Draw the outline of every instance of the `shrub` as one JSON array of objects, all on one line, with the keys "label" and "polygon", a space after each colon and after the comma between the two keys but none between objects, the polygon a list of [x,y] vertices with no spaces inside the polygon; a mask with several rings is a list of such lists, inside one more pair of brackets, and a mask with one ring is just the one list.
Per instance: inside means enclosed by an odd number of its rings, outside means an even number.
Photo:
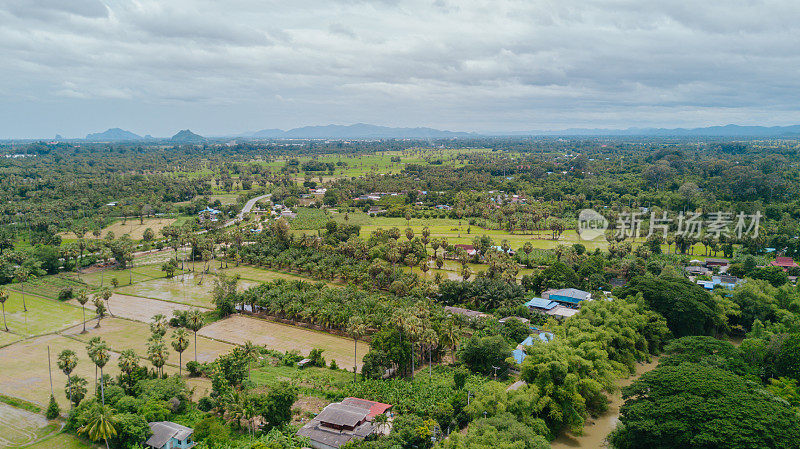
[{"label": "shrub", "polygon": [[339,368],[335,360],[331,360],[329,368],[332,370],[338,370]]},{"label": "shrub", "polygon": [[326,366],[326,362],[322,354],[325,350],[316,348],[311,350],[308,357],[310,360],[310,366],[324,367]]},{"label": "shrub", "polygon": [[60,290],[58,296],[58,300],[61,301],[67,301],[73,298],[73,288],[71,287],[65,287]]},{"label": "shrub", "polygon": [[190,361],[186,363],[186,367],[189,373],[190,378],[191,377],[199,377],[202,373],[202,365],[198,362],[194,361]]},{"label": "shrub", "polygon": [[210,397],[206,396],[207,397],[202,397],[198,402],[198,407],[201,411],[205,412],[208,412],[213,409],[216,405],[216,403],[214,399]]},{"label": "shrub", "polygon": [[60,408],[53,395],[51,395],[50,400],[48,407],[46,411],[46,417],[49,421],[55,419],[60,416]]}]

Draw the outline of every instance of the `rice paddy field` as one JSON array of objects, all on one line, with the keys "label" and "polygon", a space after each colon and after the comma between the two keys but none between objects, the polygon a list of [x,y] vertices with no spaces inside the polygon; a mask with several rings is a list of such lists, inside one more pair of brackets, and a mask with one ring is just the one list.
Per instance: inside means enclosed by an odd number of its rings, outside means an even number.
[{"label": "rice paddy field", "polygon": [[[31,336],[54,332],[81,323],[82,319],[81,309],[70,304],[56,301],[29,294],[24,295],[24,306],[23,302],[23,295],[16,291],[9,291],[9,298],[5,304],[5,319],[11,333],[21,336]],[[27,313],[23,307],[27,305]],[[0,330],[5,329],[0,326]]]},{"label": "rice paddy field", "polygon": [[[372,154],[350,157],[335,155],[323,155],[313,159],[325,163],[332,163],[335,167],[332,175],[327,171],[317,172],[313,171],[302,172],[296,176],[297,180],[301,181],[308,177],[315,181],[321,176],[324,182],[334,179],[345,177],[358,177],[370,174],[391,174],[398,173],[408,164],[427,164],[431,161],[441,160],[443,164],[455,167],[466,165],[457,158],[459,154],[487,152],[492,150],[479,148],[449,149],[417,148],[400,151],[385,151]],[[266,164],[271,168],[278,170],[286,164],[288,158],[279,158]],[[301,165],[313,158],[309,157],[297,158]],[[392,157],[399,157],[401,162],[392,162]],[[340,161],[343,165],[337,165]]]},{"label": "rice paddy field", "polygon": [[[186,310],[196,307],[211,310],[211,292],[217,276],[214,271],[204,276],[203,284],[198,285],[200,273],[188,273],[166,280],[158,265],[137,266],[132,270],[109,270],[101,272],[47,276],[25,285],[42,296],[25,293],[28,312],[22,312],[22,293],[13,289],[6,305],[6,318],[11,332],[0,331],[0,394],[28,401],[44,408],[50,396],[50,376],[46,351],[50,349],[55,396],[63,411],[69,407],[63,390],[66,378],[55,366],[56,355],[66,348],[75,351],[80,361],[74,373],[91,381],[88,389],[93,388],[94,368],[86,352],[86,343],[95,335],[106,341],[111,350],[111,359],[106,366],[106,373],[115,376],[120,373],[116,362],[120,352],[131,348],[142,358],[146,353],[147,340],[150,335],[149,323],[153,315],[160,313],[169,318],[175,310]],[[322,332],[243,316],[234,316],[207,325],[198,335],[196,348],[194,338],[190,335],[190,347],[183,353],[182,364],[194,359],[196,349],[198,362],[209,362],[247,340],[279,351],[298,350],[304,355],[314,348],[323,348],[326,360],[335,360],[340,367],[353,367],[353,340]],[[55,299],[63,287],[86,288],[91,292],[102,284],[110,287],[113,276],[122,281],[108,302],[109,315],[101,321],[98,328],[92,301],[86,304],[86,334],[82,323],[83,311],[75,299],[65,302]],[[229,275],[240,275],[240,289],[275,279],[308,279],[297,276],[248,266],[240,266],[220,270]],[[87,447],[82,440],[67,435],[57,436],[36,443],[36,447]],[[186,380],[198,398],[210,391],[210,381],[202,378]],[[172,373],[178,372],[178,354],[171,350],[165,371]],[[358,357],[365,355],[369,346],[359,341]],[[134,283],[129,285],[126,280],[132,275]],[[147,360],[141,359],[143,365],[150,366]]]},{"label": "rice paddy field", "polygon": [[11,406],[7,404],[0,402],[0,447],[22,447],[58,430],[58,424],[48,422],[42,415]]},{"label": "rice paddy field", "polygon": [[[354,346],[352,340],[327,333],[250,317],[236,315],[213,323],[200,330],[199,335],[236,344],[243,344],[247,341],[251,341],[255,344],[282,351],[298,350],[302,354],[308,354],[312,349],[319,348],[324,350],[323,356],[328,360],[334,359],[341,368],[354,366],[355,359],[353,354]],[[362,357],[369,349],[366,343],[359,341],[358,352]],[[361,366],[360,360],[358,366]]]}]

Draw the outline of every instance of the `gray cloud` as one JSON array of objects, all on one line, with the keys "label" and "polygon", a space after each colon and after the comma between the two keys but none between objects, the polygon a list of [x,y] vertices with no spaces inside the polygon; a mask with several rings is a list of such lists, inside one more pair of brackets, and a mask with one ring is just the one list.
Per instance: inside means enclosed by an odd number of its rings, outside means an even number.
[{"label": "gray cloud", "polygon": [[[732,122],[768,124],[800,123],[798,105],[800,54],[795,42],[800,30],[800,4],[786,0],[733,0],[726,2],[691,2],[687,0],[448,0],[324,1],[102,0],[38,1],[0,0],[0,55],[5,63],[0,79],[0,136],[81,135],[104,127],[119,126],[163,136],[183,126],[202,132],[219,133],[335,122],[364,122],[406,126],[423,125],[465,130],[515,130],[589,126],[691,126]],[[67,117],[53,118],[60,111]]]}]

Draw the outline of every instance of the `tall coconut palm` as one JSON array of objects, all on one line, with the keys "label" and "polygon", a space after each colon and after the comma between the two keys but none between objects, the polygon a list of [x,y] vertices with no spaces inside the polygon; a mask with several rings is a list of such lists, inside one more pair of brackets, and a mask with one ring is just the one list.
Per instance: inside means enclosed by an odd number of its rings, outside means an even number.
[{"label": "tall coconut palm", "polygon": [[351,316],[348,322],[347,331],[352,337],[354,340],[354,382],[357,381],[357,343],[359,338],[363,337],[366,331],[366,326],[363,320],[360,316]]},{"label": "tall coconut palm", "polygon": [[9,332],[9,329],[6,322],[5,312],[4,307],[5,303],[9,298],[9,294],[6,289],[0,289],[0,305],[2,308],[3,320],[6,333],[7,332]]},{"label": "tall coconut palm", "polygon": [[71,378],[71,374],[77,365],[78,359],[74,351],[65,348],[59,355],[57,360],[57,364],[59,368],[68,378],[69,401],[72,409],[73,399]]},{"label": "tall coconut palm", "polygon": [[194,343],[195,362],[197,362],[197,332],[203,327],[204,323],[204,319],[202,313],[197,309],[192,309],[187,313],[186,322],[186,328],[193,331],[194,335],[195,345]]},{"label": "tall coconut palm", "polygon": [[94,350],[90,355],[90,357],[93,362],[100,370],[100,375],[101,399],[103,406],[105,405],[104,400],[104,386],[103,369],[110,359],[110,354],[109,349],[106,343],[101,340],[95,347]]},{"label": "tall coconut palm", "polygon": [[183,375],[182,374],[182,353],[187,349],[189,345],[189,341],[187,333],[185,329],[179,328],[173,334],[173,340],[171,344],[173,348],[179,355],[179,376]]},{"label": "tall coconut palm", "polygon": [[89,297],[88,293],[84,288],[78,291],[76,297],[77,301],[81,304],[82,308],[83,318],[83,329],[81,333],[87,333],[86,327],[85,310],[85,305],[88,301]]},{"label": "tall coconut palm", "polygon": [[24,284],[30,277],[30,270],[21,266],[16,269],[14,273],[14,277],[20,284],[20,289],[22,297],[23,307],[25,313],[27,310],[24,293]]},{"label": "tall coconut palm", "polygon": [[116,435],[117,434],[116,425],[112,410],[108,407],[103,406],[86,424],[78,429],[78,434],[84,434],[93,441],[104,440],[107,448],[109,449],[108,439]]}]

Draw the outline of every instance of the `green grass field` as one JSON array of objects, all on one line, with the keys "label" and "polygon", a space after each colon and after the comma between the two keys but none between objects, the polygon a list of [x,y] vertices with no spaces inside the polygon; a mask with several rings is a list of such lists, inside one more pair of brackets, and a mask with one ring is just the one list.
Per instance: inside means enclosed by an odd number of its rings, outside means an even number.
[{"label": "green grass field", "polygon": [[59,292],[64,288],[71,288],[76,291],[87,286],[82,282],[69,275],[54,275],[52,276],[46,276],[27,281],[23,284],[12,284],[7,287],[17,291],[24,289],[25,293],[29,293],[53,299],[57,299]]},{"label": "green grass field", "polygon": [[242,280],[247,281],[262,282],[260,283],[273,281],[278,279],[291,280],[300,280],[308,282],[318,282],[311,278],[275,271],[249,266],[242,266],[236,267],[230,267],[226,269],[219,270],[218,272],[231,276],[238,274]]},{"label": "green grass field", "polygon": [[353,373],[340,370],[332,370],[327,368],[313,367],[302,369],[296,367],[280,366],[267,366],[251,370],[250,375],[251,380],[257,385],[261,385],[271,387],[286,382],[301,389],[305,392],[311,394],[322,395],[326,392],[353,381]]},{"label": "green grass field", "polygon": [[45,438],[35,443],[23,447],[26,449],[87,449],[99,447],[98,446],[82,440],[75,436],[67,433],[59,433],[49,437]]},{"label": "green grass field", "polygon": [[[301,172],[294,178],[301,183],[307,176],[316,182],[321,175],[326,183],[331,179],[346,177],[358,177],[370,174],[393,174],[398,173],[408,164],[427,164],[431,161],[441,160],[443,164],[452,167],[458,167],[466,164],[456,158],[460,154],[487,152],[492,150],[479,148],[471,149],[467,148],[459,149],[416,148],[400,151],[385,151],[372,154],[349,157],[338,155],[323,155],[314,159],[324,163],[332,163],[336,166],[332,176],[327,171],[319,172]],[[283,167],[289,158],[284,157],[275,159],[266,165],[276,171]],[[298,157],[301,164],[312,159],[311,157]],[[392,162],[391,157],[400,157],[400,162]],[[347,165],[336,165],[339,161]]]},{"label": "green grass field", "polygon": [[80,308],[64,303],[31,295],[25,293],[25,301],[28,311],[24,313],[22,294],[15,291],[10,291],[10,296],[5,305],[6,319],[9,329],[14,333],[25,336],[38,335],[63,329],[81,322],[82,316]]}]

